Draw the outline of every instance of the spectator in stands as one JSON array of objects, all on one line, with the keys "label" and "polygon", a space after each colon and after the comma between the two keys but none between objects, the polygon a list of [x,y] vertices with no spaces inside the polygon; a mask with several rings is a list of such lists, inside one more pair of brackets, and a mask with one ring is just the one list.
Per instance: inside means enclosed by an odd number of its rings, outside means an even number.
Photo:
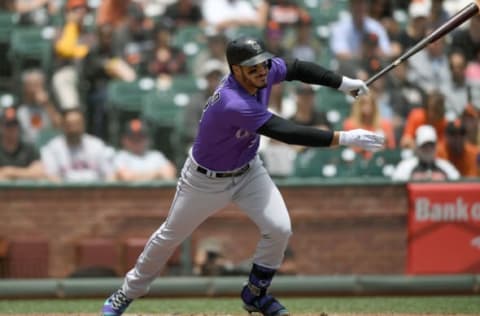
[{"label": "spectator in stands", "polygon": [[[361,96],[355,99],[354,103],[352,104],[351,113],[349,117],[344,120],[343,127],[344,130],[351,130],[360,128],[383,134],[385,137],[386,148],[391,149],[396,148],[396,143],[393,126],[390,120],[381,117],[375,93],[370,93],[367,95]],[[365,153],[369,157],[367,153]]]},{"label": "spectator in stands", "polygon": [[[313,126],[322,129],[330,130],[333,128],[331,123],[328,119],[326,113],[317,109],[316,106],[315,92],[312,86],[308,84],[303,83],[299,83],[295,89],[295,111],[293,115],[289,117],[289,120],[302,125],[309,126]],[[297,151],[302,151],[307,147],[299,146],[294,146]]]},{"label": "spectator in stands", "polygon": [[39,133],[45,129],[56,129],[60,127],[60,115],[47,90],[45,79],[45,75],[39,70],[27,70],[22,75],[22,92],[21,103],[18,108],[18,119],[22,128],[24,140],[36,144],[37,142]]},{"label": "spectator in stands", "polygon": [[192,0],[179,0],[167,6],[163,15],[164,18],[168,18],[174,22],[176,28],[188,25],[195,25],[199,26],[203,20],[202,12],[200,7],[197,3]]},{"label": "spectator in stands", "polygon": [[480,46],[471,50],[477,49],[474,53],[475,58],[471,60],[467,61],[466,77],[469,82],[474,83],[480,83]]},{"label": "spectator in stands", "polygon": [[[289,176],[293,171],[294,163],[297,153],[304,151],[307,147],[289,145],[275,140],[262,138],[261,150],[261,154],[268,172],[273,176],[278,177],[282,177]],[[289,119],[298,124],[326,129],[331,129],[331,125],[327,118],[325,113],[315,109],[315,92],[310,84],[299,83],[295,89],[295,99],[296,111]]]},{"label": "spectator in stands", "polygon": [[382,24],[390,38],[391,38],[397,34],[399,28],[398,24],[393,17],[393,13],[394,5],[392,1],[388,0],[370,0],[369,5],[369,11],[368,15],[375,20]]},{"label": "spectator in stands", "polygon": [[[408,59],[408,64],[409,66],[407,75],[410,81],[416,84],[427,92],[434,90],[439,90],[444,91],[448,82],[451,80],[451,76],[446,47],[445,38],[443,37],[428,45],[426,48],[425,48]],[[426,33],[431,33],[434,29],[429,29]]]},{"label": "spectator in stands", "polygon": [[437,28],[443,24],[448,20],[450,16],[448,12],[445,10],[444,5],[444,0],[430,0],[431,4],[429,20],[430,20],[430,24],[433,28]]},{"label": "spectator in stands", "polygon": [[370,76],[379,71],[383,66],[383,59],[379,52],[379,44],[377,35],[373,33],[368,33],[370,34],[366,34],[362,42],[362,59],[360,60],[361,64],[360,67]]},{"label": "spectator in stands", "polygon": [[82,81],[86,83],[86,106],[87,132],[105,140],[107,139],[108,125],[107,96],[107,89],[109,81],[113,79],[128,81],[132,81],[136,79],[136,74],[134,69],[120,56],[116,56],[113,47],[113,28],[110,24],[105,24],[97,27],[96,31],[97,37],[86,58],[82,70]]},{"label": "spectator in stands", "polygon": [[466,140],[471,144],[475,146],[480,147],[480,115],[479,110],[475,108],[471,103],[465,109],[461,116],[461,119],[466,131]]},{"label": "spectator in stands", "polygon": [[385,61],[380,54],[378,36],[374,33],[364,33],[361,43],[361,52],[359,56],[346,60],[341,60],[339,64],[339,72],[352,77],[356,77],[365,80],[372,75],[380,70]]},{"label": "spectator in stands", "polygon": [[144,123],[138,119],[134,119],[127,122],[122,138],[122,148],[115,156],[114,163],[117,180],[127,182],[161,180],[172,180],[176,178],[177,170],[173,163],[168,160],[159,150],[149,150],[149,139],[147,130]]},{"label": "spectator in stands", "polygon": [[123,26],[127,23],[127,16],[128,8],[132,0],[102,0],[97,10],[96,18],[96,22],[97,26],[110,25],[114,28],[117,28]]},{"label": "spectator in stands", "polygon": [[391,53],[390,41],[387,33],[384,27],[378,22],[367,16],[368,12],[368,0],[349,0],[349,7],[350,15],[339,19],[332,27],[332,32],[330,45],[336,57],[339,61],[346,61],[354,59],[361,59],[362,51],[362,44],[365,34],[375,34],[378,38],[380,56],[384,57],[389,57]]},{"label": "spectator in stands", "polygon": [[63,112],[62,120],[63,134],[54,138],[41,149],[41,157],[47,173],[51,180],[57,182],[77,182],[100,181],[109,181],[114,179],[113,158],[114,154],[114,150],[106,145],[102,140],[94,136],[89,135],[85,133],[85,119],[82,111],[78,109],[72,109]]},{"label": "spectator in stands", "polygon": [[419,86],[409,81],[407,77],[407,63],[401,63],[389,73],[387,77],[386,88],[392,108],[392,122],[395,133],[396,144],[399,144],[404,128],[407,117],[412,109],[423,106],[425,99],[425,93]]},{"label": "spectator in stands", "polygon": [[171,39],[175,30],[172,23],[166,21],[157,24],[155,31],[154,46],[152,55],[149,59],[148,72],[151,76],[159,77],[160,76],[172,76],[176,74],[186,73],[187,71],[186,56],[181,48],[173,46]]},{"label": "spectator in stands", "polygon": [[319,128],[330,129],[332,128],[331,124],[328,120],[325,112],[318,111],[316,108],[315,99],[315,92],[312,86],[308,84],[303,83],[299,83],[295,88],[296,96],[296,110],[293,116],[288,119],[298,124],[309,126],[315,126]]},{"label": "spectator in stands", "polygon": [[15,0],[1,0],[0,3],[0,10],[11,12],[13,12],[16,10],[15,5]]},{"label": "spectator in stands", "polygon": [[264,30],[265,48],[273,54],[280,57],[287,57],[288,53],[284,45],[284,34],[279,24],[275,22],[271,22]]},{"label": "spectator in stands", "polygon": [[396,54],[400,53],[413,46],[425,37],[427,33],[429,22],[430,6],[427,1],[411,1],[408,8],[408,21],[406,26],[398,35],[394,40],[399,46],[396,50]]},{"label": "spectator in stands", "polygon": [[467,66],[465,57],[461,51],[450,53],[449,58],[449,63],[451,78],[445,85],[445,90],[442,91],[446,98],[445,106],[447,114],[450,113],[454,117],[459,117],[470,102],[471,90],[471,86],[467,83],[465,75]]},{"label": "spectator in stands", "polygon": [[31,143],[23,141],[20,124],[16,110],[12,107],[4,109],[0,117],[0,180],[6,181],[15,180],[38,180],[47,178],[40,160],[40,155],[36,147]]},{"label": "spectator in stands", "polygon": [[81,101],[79,93],[79,77],[78,68],[79,64],[87,55],[93,40],[92,34],[87,34],[83,27],[83,22],[88,10],[86,0],[68,0],[66,7],[66,22],[61,31],[61,35],[56,41],[54,47],[57,65],[52,78],[53,90],[61,110],[66,110],[81,106]]},{"label": "spectator in stands", "polygon": [[463,52],[466,57],[467,61],[472,61],[477,60],[477,52],[480,51],[480,15],[477,14],[470,19],[468,28],[458,30],[452,34],[452,40],[450,45],[451,51],[460,50]]},{"label": "spectator in stands", "polygon": [[114,29],[113,44],[115,55],[123,58],[135,71],[139,75],[144,75],[148,74],[149,53],[151,53],[154,47],[154,26],[150,24],[141,6],[135,2],[131,2],[127,8],[126,19],[124,24],[120,27]]},{"label": "spectator in stands", "polygon": [[462,177],[477,177],[479,170],[477,162],[477,158],[480,152],[478,147],[468,142],[466,138],[466,129],[461,120],[457,120],[449,122],[446,128],[446,140],[444,144],[440,145],[438,156],[451,162],[460,173]]},{"label": "spectator in stands", "polygon": [[208,98],[213,95],[215,90],[223,76],[227,74],[227,71],[225,71],[223,63],[215,59],[212,59],[205,62],[203,66],[200,69],[202,78],[206,79],[206,85],[205,89],[192,96],[188,105],[187,105],[183,114],[184,130],[183,128],[184,137],[183,141],[186,146],[187,150],[192,143],[197,133],[199,122],[203,112],[203,107],[207,102]]},{"label": "spectator in stands", "polygon": [[218,31],[222,31],[231,30],[243,26],[264,27],[264,19],[266,7],[265,3],[263,0],[255,7],[250,1],[242,0],[204,0],[201,4],[202,14],[205,19],[206,25]]},{"label": "spectator in stands", "polygon": [[476,59],[468,61],[465,73],[466,80],[469,86],[471,86],[470,93],[470,100],[472,104],[476,105],[477,108],[480,108],[480,44],[476,49],[475,55]]},{"label": "spectator in stands", "polygon": [[50,24],[52,15],[58,14],[60,7],[59,2],[54,0],[37,0],[33,1],[29,0],[15,0],[15,10],[18,15],[18,25],[39,26],[45,26]]},{"label": "spectator in stands", "polygon": [[429,125],[422,125],[415,131],[415,156],[402,160],[396,167],[392,175],[392,180],[397,181],[435,181],[456,180],[460,178],[460,175],[458,171],[449,161],[440,158],[436,158],[437,144],[437,135],[435,130],[436,129]]},{"label": "spectator in stands", "polygon": [[445,128],[447,123],[445,116],[445,96],[439,91],[433,91],[427,94],[425,107],[419,108],[414,108],[409,114],[405,126],[400,144],[402,148],[414,148],[414,142],[416,130],[420,125],[430,125],[434,127],[438,136],[438,140],[441,144],[444,139]]},{"label": "spectator in stands", "polygon": [[304,60],[314,62],[318,62],[319,57],[322,52],[322,46],[315,36],[313,32],[314,30],[312,22],[310,19],[304,19],[297,22],[294,26],[294,30],[295,30],[293,38],[291,37],[285,39],[285,47],[289,57],[295,59]]},{"label": "spectator in stands", "polygon": [[263,19],[262,25],[266,27],[273,24],[278,25],[280,29],[281,35],[283,38],[286,30],[291,27],[311,21],[311,18],[308,12],[297,3],[297,1],[289,0],[264,0],[264,6],[260,13],[264,14]]},{"label": "spectator in stands", "polygon": [[195,75],[199,77],[203,76],[202,72],[203,66],[210,60],[216,60],[222,63],[224,72],[226,73],[230,72],[228,63],[226,59],[225,51],[227,43],[227,38],[224,33],[220,32],[214,32],[210,33],[207,33],[206,37],[207,43],[206,49],[200,51],[195,57],[193,63],[193,69],[189,69]]},{"label": "spectator in stands", "polygon": [[285,97],[285,93],[286,89],[283,85],[273,85],[272,88],[268,106],[269,110],[270,110],[276,114],[282,116],[283,118],[287,118],[293,114],[295,110],[295,106],[293,98]]}]

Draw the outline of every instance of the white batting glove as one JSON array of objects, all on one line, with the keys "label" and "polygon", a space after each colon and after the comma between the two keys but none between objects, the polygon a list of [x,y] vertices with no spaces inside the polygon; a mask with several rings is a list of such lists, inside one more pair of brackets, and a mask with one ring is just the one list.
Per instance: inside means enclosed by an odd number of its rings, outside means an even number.
[{"label": "white batting glove", "polygon": [[356,96],[359,96],[367,94],[369,92],[369,88],[367,86],[365,82],[359,79],[354,79],[344,76],[343,75],[341,84],[338,90],[348,93],[356,91],[358,91]]},{"label": "white batting glove", "polygon": [[360,147],[366,150],[373,151],[381,149],[384,145],[385,139],[383,135],[378,134],[362,129],[355,129],[348,131],[340,131],[339,138],[339,144],[347,146],[355,146]]}]

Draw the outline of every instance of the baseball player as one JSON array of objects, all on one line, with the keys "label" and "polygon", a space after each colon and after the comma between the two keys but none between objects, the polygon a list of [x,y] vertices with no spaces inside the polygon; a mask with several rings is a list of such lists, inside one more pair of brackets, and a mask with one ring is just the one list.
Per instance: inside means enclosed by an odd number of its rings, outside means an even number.
[{"label": "baseball player", "polygon": [[225,77],[205,105],[197,136],[179,177],[176,193],[166,221],[152,234],[134,268],[127,273],[122,286],[105,301],[102,311],[103,316],[120,316],[133,300],[146,294],[152,281],[156,278],[172,253],[201,223],[231,202],[236,203],[259,228],[261,236],[254,255],[252,268],[247,282],[240,294],[244,309],[250,313],[256,312],[269,316],[284,316],[290,313],[280,302],[267,292],[276,271],[281,264],[292,230],[287,208],[279,191],[262,164],[257,153],[261,134],[291,144],[320,147],[343,145],[359,146],[368,150],[376,150],[383,146],[384,140],[382,136],[365,130],[339,131],[327,131],[295,124],[270,112],[267,106],[272,85],[285,81],[299,80],[306,83],[323,85],[349,93],[353,91],[363,94],[369,92],[366,84],[362,81],[339,75],[316,64],[299,60],[289,61],[274,56],[265,50],[263,43],[253,37],[240,37],[229,42],[225,50],[231,73]]}]

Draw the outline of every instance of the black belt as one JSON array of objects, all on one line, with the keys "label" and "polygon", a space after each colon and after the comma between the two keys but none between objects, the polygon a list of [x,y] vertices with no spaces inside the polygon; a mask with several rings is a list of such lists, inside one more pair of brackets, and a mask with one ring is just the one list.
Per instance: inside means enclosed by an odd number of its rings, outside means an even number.
[{"label": "black belt", "polygon": [[241,168],[233,172],[213,172],[206,169],[200,166],[196,166],[196,171],[211,177],[222,178],[231,177],[235,177],[243,175],[250,167],[249,163]]}]

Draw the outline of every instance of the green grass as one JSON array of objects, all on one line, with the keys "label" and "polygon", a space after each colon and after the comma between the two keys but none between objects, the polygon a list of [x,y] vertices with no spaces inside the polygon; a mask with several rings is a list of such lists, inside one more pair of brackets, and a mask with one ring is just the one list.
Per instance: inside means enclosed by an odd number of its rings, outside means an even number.
[{"label": "green grass", "polygon": [[[285,298],[281,301],[288,307],[293,314],[326,312],[331,313],[412,313],[439,314],[463,314],[480,315],[480,296],[433,296],[431,297],[358,297]],[[134,301],[127,313],[172,313],[189,314],[193,313],[242,314],[239,300],[235,298],[208,298],[186,299],[162,299],[145,298]],[[0,314],[19,313],[98,313],[103,301],[96,299],[57,299],[55,300],[0,300]]]}]

